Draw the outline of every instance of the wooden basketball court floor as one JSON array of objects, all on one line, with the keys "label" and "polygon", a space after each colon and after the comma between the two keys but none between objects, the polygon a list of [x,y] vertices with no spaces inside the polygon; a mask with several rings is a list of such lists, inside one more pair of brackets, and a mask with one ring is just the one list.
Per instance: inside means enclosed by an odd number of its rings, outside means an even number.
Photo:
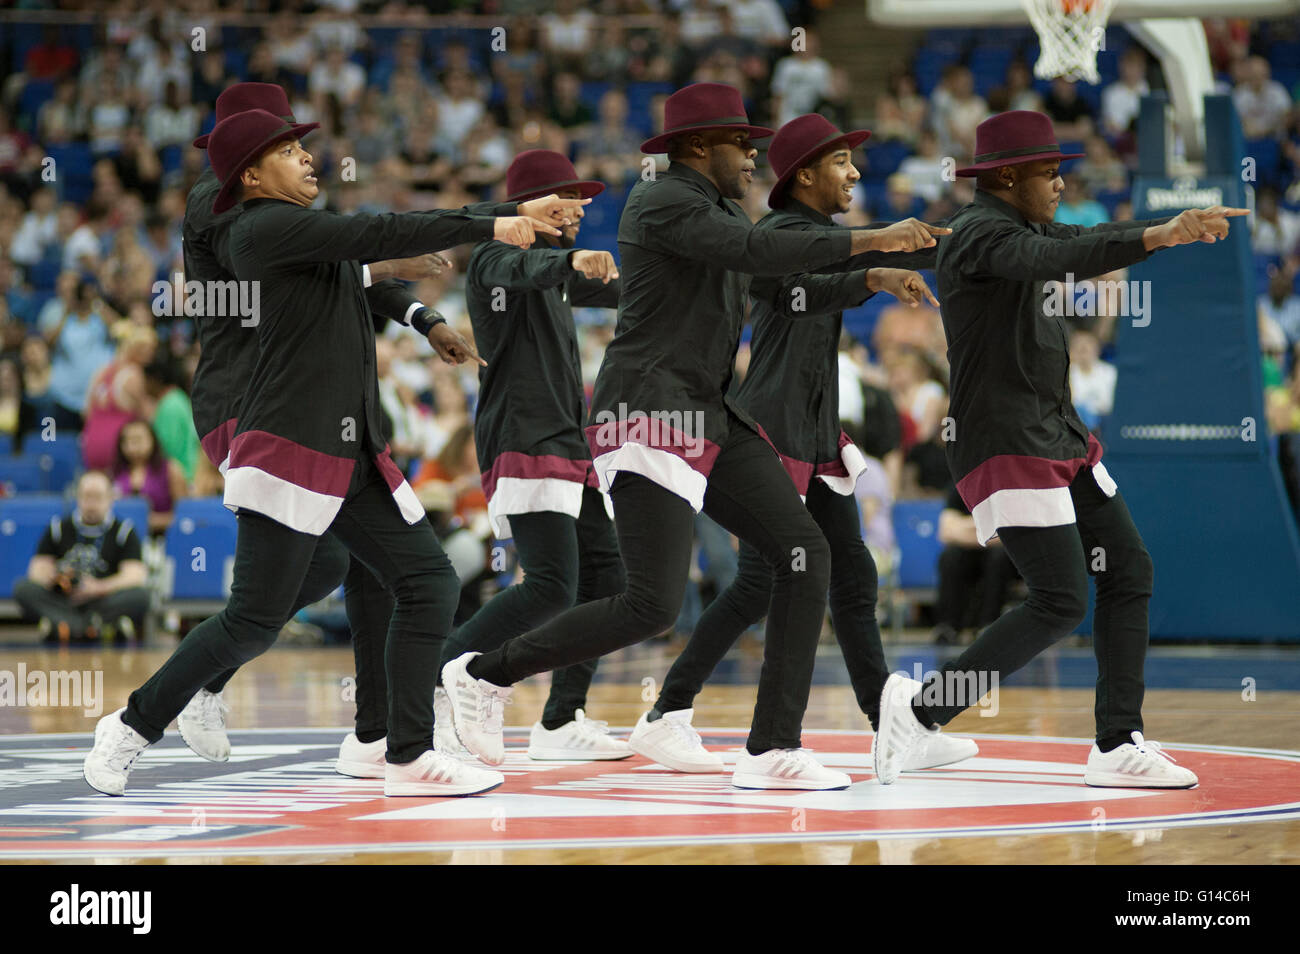
[{"label": "wooden basketball court floor", "polygon": [[[538,847],[482,847],[391,851],[380,845],[281,853],[165,854],[142,858],[117,855],[115,863],[265,863],[436,864],[442,863],[861,864],[1267,864],[1300,862],[1300,817],[1292,811],[1281,820],[1212,822],[1219,805],[1201,800],[1208,824],[1163,826],[1158,818],[1135,828],[1102,826],[1012,834],[965,832],[962,837],[908,836],[885,831],[829,840],[787,834],[781,840],[684,838],[680,843],[599,843]],[[1268,757],[1300,768],[1300,648],[1153,648],[1148,664],[1148,690],[1144,711],[1148,736],[1172,747],[1189,744],[1249,750],[1286,750]],[[231,729],[337,728],[319,739],[336,745],[354,715],[346,681],[353,673],[350,648],[276,648],[248,665],[226,689]],[[987,748],[993,736],[1088,740],[1093,732],[1092,656],[1084,643],[1051,651],[1000,689],[997,717],[987,719],[970,709],[947,728],[948,733],[979,735]],[[625,733],[646,708],[681,644],[664,641],[633,648],[604,660],[589,699],[589,713]],[[0,648],[0,670],[103,670],[104,712],[114,710],[167,657],[169,650],[48,650]],[[694,724],[702,730],[749,725],[762,647],[748,634],[697,701]],[[856,706],[836,646],[823,642],[805,725],[805,745],[817,749],[817,730],[861,731],[870,728]],[[33,738],[52,733],[80,733],[63,744],[66,759],[79,758],[88,747],[95,720],[70,707],[11,707],[0,708],[0,736]],[[540,716],[548,678],[538,677],[520,686],[507,713],[507,726],[527,727]],[[949,650],[907,643],[886,647],[895,669],[930,668]],[[869,765],[870,737],[864,734],[848,743],[863,756],[854,777]],[[382,807],[460,800],[378,799]],[[0,786],[16,762],[0,759]],[[1079,745],[1066,760],[1081,763],[1087,748]],[[713,830],[726,829],[728,815],[708,821]],[[1216,772],[1234,772],[1231,760],[1217,763]],[[215,775],[234,768],[201,763]],[[25,860],[39,863],[61,860],[54,854]],[[181,745],[173,726],[165,743]],[[1175,797],[1161,792],[1146,805]],[[1085,788],[1074,778],[1070,792]],[[872,778],[861,786],[880,789]],[[1300,787],[1289,800],[1300,803]]]}]

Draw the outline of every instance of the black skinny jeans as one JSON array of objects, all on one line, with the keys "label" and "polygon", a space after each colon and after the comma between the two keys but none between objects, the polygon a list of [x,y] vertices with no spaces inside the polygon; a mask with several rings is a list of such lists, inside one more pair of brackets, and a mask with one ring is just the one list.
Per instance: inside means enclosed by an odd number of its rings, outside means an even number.
[{"label": "black skinny jeans", "polygon": [[[834,493],[821,479],[812,480],[805,505],[827,540],[830,551],[829,607],[834,628],[859,707],[867,715],[873,727],[877,726],[881,691],[888,676],[876,614],[878,580],[876,566],[861,537],[859,512],[855,498]],[[749,543],[741,543],[737,579],[707,607],[686,646],[670,668],[656,706],[660,712],[689,709],[713,671],[744,630],[767,615],[773,576],[766,562]]]},{"label": "black skinny jeans", "polygon": [[1042,528],[1006,527],[998,529],[1004,547],[1029,588],[1027,601],[994,621],[969,648],[927,680],[918,698],[920,714],[943,726],[976,701],[963,687],[978,683],[981,677],[991,686],[990,672],[1000,680],[1022,668],[1029,660],[1077,627],[1086,614],[1089,573],[1096,579],[1093,643],[1098,666],[1095,709],[1097,741],[1110,744],[1129,741],[1131,731],[1143,731],[1141,709],[1144,693],[1144,664],[1148,640],[1148,605],[1153,583],[1153,564],[1120,494],[1108,498],[1098,486],[1090,468],[1083,467],[1069,488],[1076,514],[1076,524]]},{"label": "black skinny jeans", "polygon": [[[555,511],[515,514],[509,516],[514,543],[524,575],[523,581],[500,592],[452,634],[443,650],[443,665],[466,652],[490,652],[507,640],[545,623],[572,606],[623,593],[626,583],[614,530],[605,509],[601,492],[586,486],[578,519]],[[586,707],[586,696],[598,663],[593,657],[555,671],[541,723],[550,730],[573,721],[575,710]]]},{"label": "black skinny jeans", "polygon": [[[385,665],[389,690],[387,707],[387,761],[400,764],[412,761],[432,746],[434,681],[444,639],[449,631],[460,584],[427,519],[407,525],[382,478],[366,460],[367,476],[356,481],[331,528],[333,533],[378,579],[396,600],[386,638]],[[241,511],[232,592],[225,610],[196,627],[155,675],[131,695],[122,720],[153,743],[197,691],[226,670],[239,667],[267,650],[287,620],[317,547],[318,537],[300,533],[254,511]]]},{"label": "black skinny jeans", "polygon": [[[355,730],[360,742],[374,742],[386,735],[387,680],[384,665],[386,637],[393,606],[393,598],[379,581],[346,548],[332,533],[327,532],[319,538],[304,580],[289,614],[291,619],[300,610],[325,598],[343,582],[346,612],[352,634],[356,673],[356,701]],[[238,670],[233,668],[223,673],[205,687],[210,692],[219,694]]]},{"label": "black skinny jeans", "polygon": [[[748,745],[754,755],[773,748],[799,748],[802,718],[807,702],[829,579],[830,551],[825,539],[804,505],[770,445],[734,418],[709,476],[703,511],[728,531],[753,545],[772,569],[774,581],[766,631],[765,657]],[[664,632],[673,625],[681,606],[692,552],[694,515],[686,500],[636,473],[622,472],[611,487],[619,545],[627,575],[627,589],[619,595],[583,604],[471,661],[469,675],[500,685],[510,685],[531,675],[604,655]]]}]

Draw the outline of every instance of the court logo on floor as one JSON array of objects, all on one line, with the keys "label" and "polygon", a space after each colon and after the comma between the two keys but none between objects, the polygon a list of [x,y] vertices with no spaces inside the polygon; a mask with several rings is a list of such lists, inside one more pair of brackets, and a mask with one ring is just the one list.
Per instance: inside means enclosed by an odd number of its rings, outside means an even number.
[{"label": "court logo on floor", "polygon": [[[1201,785],[1193,790],[1163,792],[1088,788],[1081,782],[1089,745],[1085,740],[981,735],[979,756],[946,768],[904,774],[893,786],[879,786],[871,773],[870,736],[851,732],[805,732],[804,741],[824,764],[850,774],[855,784],[843,792],[758,792],[733,789],[727,775],[683,775],[636,757],[621,762],[535,763],[525,757],[526,731],[507,730],[506,785],[485,796],[454,799],[384,798],[381,783],[335,775],[332,763],[344,730],[232,731],[233,756],[221,766],[204,761],[172,738],[146,751],[133,769],[127,797],[112,798],[90,791],[80,774],[90,735],[0,736],[0,858],[206,856],[513,848],[562,848],[920,838],[1125,830],[1150,832],[1173,828],[1300,818],[1300,752],[1170,744],[1165,751],[1200,775]],[[740,730],[706,733],[705,743],[730,761],[745,738]]]}]

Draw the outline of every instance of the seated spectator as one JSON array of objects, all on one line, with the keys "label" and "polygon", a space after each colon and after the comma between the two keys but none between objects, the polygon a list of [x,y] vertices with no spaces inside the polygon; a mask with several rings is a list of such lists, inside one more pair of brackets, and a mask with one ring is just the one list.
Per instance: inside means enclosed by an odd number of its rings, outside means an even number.
[{"label": "seated spectator", "polygon": [[345,109],[349,109],[357,104],[366,85],[365,71],[359,65],[347,59],[343,50],[337,46],[331,46],[311,70],[309,82],[309,90],[318,111],[322,111],[322,103],[327,95],[332,94]]},{"label": "seated spectator", "polygon": [[1008,64],[1003,85],[998,91],[1000,96],[1005,99],[1006,110],[1023,110],[1042,111],[1044,101],[1033,85],[1033,75],[1029,66],[1025,61],[1017,59]]},{"label": "seated spectator", "polygon": [[1103,192],[1120,192],[1128,189],[1128,173],[1125,165],[1114,152],[1105,138],[1099,135],[1091,135],[1085,142],[1085,157],[1074,166],[1074,171],[1092,193]]},{"label": "seated spectator", "polygon": [[1141,97],[1149,93],[1149,87],[1146,79],[1147,57],[1142,48],[1135,45],[1126,49],[1119,59],[1119,79],[1103,88],[1101,101],[1102,127],[1105,134],[1113,138],[1132,131],[1139,112]]},{"label": "seated spectator", "polygon": [[26,400],[23,388],[23,376],[18,362],[9,356],[0,358],[0,435],[9,436],[14,453],[22,451],[22,435],[38,426],[33,406]]},{"label": "seated spectator", "polygon": [[980,630],[998,618],[1007,599],[1010,585],[1019,574],[995,535],[984,548],[977,543],[974,519],[955,488],[951,485],[939,520],[938,539],[944,546],[938,561],[938,590],[935,607],[935,627],[932,633],[932,642],[941,645],[957,644],[961,631],[967,629]]},{"label": "seated spectator", "polygon": [[37,335],[29,335],[24,339],[21,349],[24,399],[31,407],[35,427],[43,427],[47,419],[51,422],[55,421],[56,402],[50,392],[51,374],[49,350],[44,338]]},{"label": "seated spectator", "polygon": [[149,532],[155,535],[164,533],[171,522],[177,500],[189,496],[184,474],[179,464],[163,456],[157,437],[147,421],[133,418],[119,432],[113,469],[114,487],[121,496],[141,496],[148,502],[150,510],[149,521]]},{"label": "seated spectator", "polygon": [[42,29],[42,40],[28,51],[23,64],[23,71],[29,78],[41,80],[57,79],[74,73],[78,63],[77,51],[63,39],[61,28],[54,24],[47,24]]},{"label": "seated spectator", "polygon": [[455,71],[446,75],[445,92],[438,105],[438,131],[448,141],[460,147],[486,111],[484,103],[477,95],[472,77],[463,72]]},{"label": "seated spectator", "polygon": [[1300,348],[1300,297],[1294,292],[1293,273],[1288,269],[1276,269],[1270,276],[1268,292],[1258,298],[1258,308],[1281,329],[1291,350]]},{"label": "seated spectator", "polygon": [[1059,142],[1082,140],[1093,133],[1095,126],[1095,113],[1092,106],[1077,93],[1077,83],[1063,77],[1058,77],[1052,81],[1050,90],[1043,103],[1043,111],[1052,118]]},{"label": "seated spectator", "polygon": [[628,176],[638,173],[641,156],[638,145],[643,138],[628,125],[628,105],[626,95],[617,90],[610,90],[601,96],[598,109],[600,121],[577,140],[575,154],[575,166],[580,178],[606,181],[616,189]]},{"label": "seated spectator", "polygon": [[903,160],[897,171],[909,179],[915,194],[928,203],[938,200],[948,184],[945,180],[944,158],[941,154],[937,135],[930,129],[921,129],[916,140],[917,152]]},{"label": "seated spectator", "polygon": [[38,111],[36,128],[39,140],[45,145],[65,144],[85,138],[88,127],[88,120],[85,109],[77,99],[77,82],[70,76],[62,79],[56,84],[54,97],[43,104]]},{"label": "seated spectator", "polygon": [[58,219],[55,190],[44,186],[34,191],[30,200],[30,210],[24,215],[17,231],[13,236],[9,252],[11,259],[16,263],[29,267],[58,252]]},{"label": "seated spectator", "polygon": [[154,407],[153,429],[163,454],[170,460],[179,464],[186,482],[193,485],[199,457],[203,456],[193,421],[191,400],[185,390],[180,386],[178,369],[175,363],[163,357],[155,357],[143,370],[145,390]]},{"label": "seated spectator", "polygon": [[814,111],[818,103],[831,94],[833,82],[832,69],[829,63],[819,55],[819,38],[810,29],[804,36],[804,45],[778,61],[772,71],[771,90],[776,121],[774,125],[781,126],[798,116]]},{"label": "seated spectator", "polygon": [[153,329],[132,326],[125,333],[113,359],[97,372],[88,388],[82,436],[82,455],[86,468],[108,470],[113,466],[120,441],[119,434],[126,423],[136,417],[152,418],[154,407],[145,387],[143,369],[153,358],[157,348],[157,337]]},{"label": "seated spectator", "polygon": [[1277,191],[1268,185],[1258,189],[1255,215],[1251,216],[1252,230],[1252,251],[1257,255],[1269,255],[1288,256],[1296,253],[1300,240],[1300,215],[1281,207]]},{"label": "seated spectator", "polygon": [[1271,78],[1271,66],[1263,56],[1251,56],[1242,63],[1238,70],[1239,80],[1233,91],[1233,100],[1241,120],[1244,135],[1246,139],[1280,138],[1283,133],[1287,116],[1292,106],[1291,98],[1283,85]]},{"label": "seated spectator", "polygon": [[1102,418],[1110,414],[1113,408],[1117,371],[1114,365],[1100,359],[1100,342],[1096,334],[1086,329],[1076,328],[1071,333],[1069,347],[1070,362],[1069,375],[1070,390],[1074,407],[1089,430],[1096,430]]},{"label": "seated spectator", "polygon": [[188,146],[198,133],[199,121],[198,111],[194,105],[183,101],[177,84],[169,80],[164,89],[162,102],[150,107],[145,117],[145,138],[153,148],[161,150],[169,146]]},{"label": "seated spectator", "polygon": [[553,11],[540,17],[540,46],[550,62],[563,69],[580,69],[584,63],[595,42],[600,20],[595,13],[582,7],[578,0],[558,0]]},{"label": "seated spectator", "polygon": [[105,365],[112,361],[114,353],[109,337],[107,317],[111,314],[103,301],[97,296],[93,283],[78,281],[72,308],[60,315],[51,315],[49,323],[42,322],[40,329],[48,344],[51,355],[51,376],[50,393],[56,403],[56,421],[59,426],[77,430],[82,428],[82,413],[92,378]]},{"label": "seated spectator", "polygon": [[931,114],[934,127],[940,138],[941,150],[947,155],[967,157],[972,154],[976,127],[990,114],[987,104],[975,91],[973,75],[968,68],[959,64],[952,64],[944,70],[941,84],[935,90],[931,98]]},{"label": "seated spectator", "polygon": [[115,78],[108,74],[101,86],[93,91],[89,116],[90,120],[90,143],[96,157],[117,152],[121,146],[123,133],[130,124],[131,114],[126,92],[119,87]]},{"label": "seated spectator", "polygon": [[111,486],[105,473],[88,470],[77,483],[76,508],[68,516],[54,518],[41,539],[30,562],[27,577],[14,585],[14,597],[27,617],[37,619],[45,640],[62,642],[111,636],[121,643],[141,632],[150,600],[141,541],[132,523],[113,516]]},{"label": "seated spectator", "polygon": [[577,74],[570,72],[560,72],[553,76],[548,117],[560,127],[574,136],[595,119],[593,110],[580,99],[581,79]]},{"label": "seated spectator", "polygon": [[878,219],[895,221],[922,215],[926,202],[915,193],[911,177],[899,171],[887,177],[885,200],[882,207],[876,211]]},{"label": "seated spectator", "polygon": [[1104,206],[1095,200],[1079,175],[1072,173],[1068,173],[1063,176],[1065,186],[1055,217],[1056,223],[1090,227],[1110,221]]},{"label": "seated spectator", "polygon": [[915,348],[905,347],[886,357],[890,394],[903,419],[904,434],[902,443],[905,453],[912,445],[928,442],[939,432],[941,420],[946,412],[948,403],[946,389],[936,378],[936,370],[923,353]]}]

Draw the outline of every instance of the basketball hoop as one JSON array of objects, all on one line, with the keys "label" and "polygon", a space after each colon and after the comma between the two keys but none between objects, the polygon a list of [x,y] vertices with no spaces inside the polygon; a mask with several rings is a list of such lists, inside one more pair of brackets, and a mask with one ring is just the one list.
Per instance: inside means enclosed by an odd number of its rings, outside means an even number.
[{"label": "basketball hoop", "polygon": [[1103,47],[1106,22],[1117,0],[1021,0],[1040,41],[1041,54],[1034,68],[1035,77],[1047,79],[1063,76],[1072,80],[1082,79],[1094,85],[1101,82],[1096,67],[1096,54]]}]

